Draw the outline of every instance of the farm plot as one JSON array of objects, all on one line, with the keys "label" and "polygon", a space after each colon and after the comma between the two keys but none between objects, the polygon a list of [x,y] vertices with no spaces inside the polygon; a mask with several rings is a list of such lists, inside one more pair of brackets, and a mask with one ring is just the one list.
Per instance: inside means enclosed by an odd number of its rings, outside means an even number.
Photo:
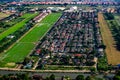
[{"label": "farm plot", "polygon": [[[1,40],[10,34],[14,33],[16,31],[25,25],[26,23],[37,15],[37,13],[33,14],[30,14],[30,15],[20,22],[16,24],[7,30],[2,33],[1,32],[0,39]],[[24,17],[25,17],[25,16],[24,15]]]},{"label": "farm plot", "polygon": [[[120,50],[119,52],[116,48],[116,44],[115,46],[116,43],[114,38],[113,37],[112,33],[111,33],[113,29],[112,28],[110,24],[109,23],[109,27],[108,26],[108,25],[104,18],[102,13],[99,13],[98,15],[101,28],[99,29],[101,29],[101,33],[103,38],[103,41],[106,46],[106,50],[105,50],[107,57],[108,61],[108,65],[109,64],[115,65],[120,63],[120,57],[119,59],[120,54]],[[109,30],[111,29],[111,31]],[[109,28],[110,27],[110,29]]]},{"label": "farm plot", "polygon": [[[7,66],[8,67],[14,67],[15,65],[16,64],[12,65],[8,65],[11,63],[14,63],[23,61],[23,60],[30,52],[35,46],[36,45],[38,40],[47,32],[58,19],[61,15],[60,13],[52,13],[46,17],[39,23],[28,33],[19,41],[10,49],[4,54],[0,57],[1,62],[0,63],[1,65],[0,66],[3,67]],[[54,16],[54,20],[53,18]]]},{"label": "farm plot", "polygon": [[18,16],[15,18],[9,19],[11,20],[7,19],[9,20],[4,20],[0,22],[0,33],[1,33],[8,29],[16,24],[20,22],[32,14],[30,13],[25,13],[24,15],[20,17]]}]

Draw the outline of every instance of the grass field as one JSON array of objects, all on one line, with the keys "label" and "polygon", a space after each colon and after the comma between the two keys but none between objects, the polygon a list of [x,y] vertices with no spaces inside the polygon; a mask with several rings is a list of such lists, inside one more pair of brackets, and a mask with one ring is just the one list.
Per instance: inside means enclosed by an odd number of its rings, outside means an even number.
[{"label": "grass field", "polygon": [[[13,26],[2,33],[1,32],[0,39],[1,40],[10,34],[14,33],[16,31],[25,25],[26,23],[27,22],[31,19],[35,17],[38,13],[34,13],[36,14],[26,14],[22,16],[25,18],[25,19],[18,23]],[[25,16],[28,15],[30,16]]]},{"label": "grass field", "polygon": [[61,15],[60,13],[52,13],[46,17],[38,24],[28,33],[18,42],[10,49],[4,54],[0,57],[0,64],[1,64],[0,66],[3,67],[8,66],[6,67],[11,67],[14,65],[9,66],[11,65],[8,65],[8,63],[13,63],[23,61],[23,60],[30,52],[35,46],[36,45],[35,43],[47,32],[58,19]]},{"label": "grass field", "polygon": [[100,28],[103,39],[103,41],[106,46],[106,50],[105,51],[107,56],[108,64],[117,65],[115,64],[120,64],[120,51],[118,51],[115,47],[115,42],[112,36],[112,34],[105,19],[104,18],[102,13],[99,13],[98,16],[100,24]]},{"label": "grass field", "polygon": [[12,14],[8,14],[0,12],[0,19],[2,19],[9,16],[10,15]]}]

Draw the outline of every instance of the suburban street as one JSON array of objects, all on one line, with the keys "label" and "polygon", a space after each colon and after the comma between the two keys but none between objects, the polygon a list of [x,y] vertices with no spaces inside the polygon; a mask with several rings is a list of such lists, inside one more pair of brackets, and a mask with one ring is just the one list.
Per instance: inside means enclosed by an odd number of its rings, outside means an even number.
[{"label": "suburban street", "polygon": [[[84,77],[91,75],[90,73],[86,73],[74,72],[75,73],[69,72],[26,72],[22,71],[24,72],[20,71],[12,71],[0,70],[0,75],[11,74],[18,74],[27,73],[31,76],[36,75],[40,75],[44,77],[44,78],[50,76],[52,74],[54,74],[55,75],[57,80],[61,79],[62,76],[68,76],[72,79],[75,79],[77,75],[79,75],[80,74],[86,76]],[[100,74],[96,75],[92,75],[100,78],[103,78],[104,74]],[[107,78],[108,76],[109,78],[114,76],[114,74],[107,74]]]}]

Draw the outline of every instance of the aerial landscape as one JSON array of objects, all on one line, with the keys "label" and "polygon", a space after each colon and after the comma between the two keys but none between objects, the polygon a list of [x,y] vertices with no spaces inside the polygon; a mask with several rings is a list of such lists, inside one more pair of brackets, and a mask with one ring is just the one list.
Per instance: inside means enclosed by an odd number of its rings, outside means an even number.
[{"label": "aerial landscape", "polygon": [[0,80],[120,80],[120,0],[0,0]]}]

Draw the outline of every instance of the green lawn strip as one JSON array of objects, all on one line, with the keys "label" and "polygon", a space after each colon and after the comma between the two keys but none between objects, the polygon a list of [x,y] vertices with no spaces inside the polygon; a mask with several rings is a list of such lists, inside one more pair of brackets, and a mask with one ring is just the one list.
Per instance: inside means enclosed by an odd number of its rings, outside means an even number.
[{"label": "green lawn strip", "polygon": [[25,14],[20,17],[23,18],[27,18],[28,16],[32,16],[30,15],[34,13],[25,13]]},{"label": "green lawn strip", "polygon": [[[51,14],[46,17],[34,28],[26,35],[18,42],[10,49],[2,56],[1,57],[1,64],[3,65],[0,65],[1,67],[5,67],[7,63],[11,63],[23,61],[23,60],[30,52],[35,46],[36,45],[35,43],[47,32],[58,19],[61,15],[62,14],[57,13],[53,13]],[[6,67],[10,67],[12,66],[8,66]],[[54,20],[53,18],[54,16]]]},{"label": "green lawn strip", "polygon": [[2,33],[1,32],[0,39],[1,40],[10,34],[14,33],[16,31],[22,27],[24,27],[24,26],[26,23],[27,22],[31,19],[35,17],[37,14],[37,13],[33,14],[32,14],[26,18],[22,21],[16,24],[7,30]]}]

